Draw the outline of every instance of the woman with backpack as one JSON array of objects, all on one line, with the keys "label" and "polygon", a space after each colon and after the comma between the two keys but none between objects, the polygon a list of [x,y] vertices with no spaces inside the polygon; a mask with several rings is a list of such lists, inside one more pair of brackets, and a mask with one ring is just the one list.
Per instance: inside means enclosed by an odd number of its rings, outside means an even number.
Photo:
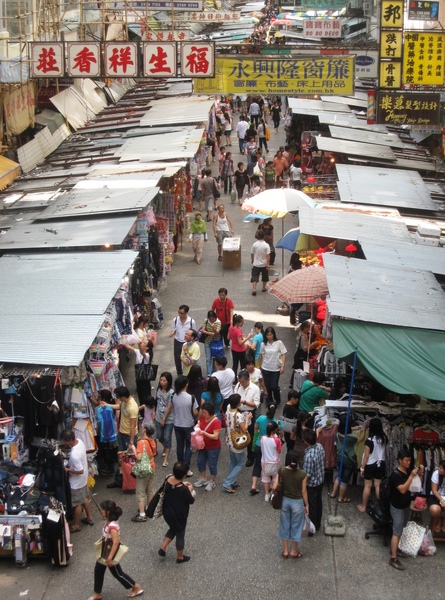
[{"label": "woman with backpack", "polygon": [[128,447],[133,451],[137,463],[142,463],[142,467],[146,466],[143,463],[149,459],[151,469],[151,473],[147,473],[142,476],[136,477],[136,494],[138,501],[138,506],[139,512],[130,520],[134,522],[146,522],[147,518],[145,513],[145,509],[154,494],[154,477],[155,463],[154,458],[157,453],[156,441],[152,439],[155,432],[154,426],[150,424],[144,423],[142,427],[142,439],[139,440],[136,447],[132,444]]},{"label": "woman with backpack", "polygon": [[385,475],[385,454],[387,441],[387,437],[384,433],[381,420],[377,417],[371,419],[369,426],[369,435],[365,442],[365,446],[360,471],[361,476],[364,477],[364,487],[363,491],[362,504],[358,505],[358,510],[365,513],[371,491],[372,485],[374,483],[376,497],[379,498],[380,484]]}]

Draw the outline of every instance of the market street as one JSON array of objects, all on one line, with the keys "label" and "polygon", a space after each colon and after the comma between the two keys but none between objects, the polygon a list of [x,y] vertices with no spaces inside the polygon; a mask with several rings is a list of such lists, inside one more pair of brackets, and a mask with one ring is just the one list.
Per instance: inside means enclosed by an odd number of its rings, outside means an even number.
[{"label": "market street", "polygon": [[[234,600],[270,597],[281,600],[297,597],[325,600],[371,600],[379,598],[413,600],[428,595],[429,600],[439,600],[445,596],[436,576],[444,558],[444,550],[439,544],[436,557],[405,560],[407,571],[398,573],[388,565],[389,552],[378,535],[366,541],[363,533],[372,528],[372,519],[357,510],[362,488],[352,486],[347,490],[353,502],[338,506],[338,513],[346,520],[346,536],[342,538],[326,537],[322,532],[301,542],[304,557],[297,561],[283,559],[277,534],[279,515],[264,499],[263,493],[253,497],[249,496],[251,468],[242,470],[240,481],[242,486],[233,496],[223,493],[220,485],[227,472],[228,453],[224,440],[216,489],[209,493],[200,488],[191,510],[186,535],[186,550],[192,559],[187,565],[175,565],[174,550],[170,549],[165,560],[160,560],[157,551],[167,527],[162,519],[139,524],[129,521],[136,511],[136,498],[118,491],[105,489],[110,480],[100,476],[93,491],[96,500],[113,499],[123,507],[124,513],[120,520],[122,541],[131,548],[123,563],[124,568],[145,590],[144,598],[165,600],[180,596],[187,599],[202,600],[224,596]],[[154,361],[163,370],[174,371],[172,339],[168,337],[170,323],[181,303],[190,304],[190,316],[202,323],[219,287],[226,286],[235,305],[235,312],[244,315],[246,333],[257,320],[277,328],[278,335],[288,349],[289,357],[281,383],[283,404],[286,396],[295,342],[295,334],[288,318],[275,313],[280,301],[268,293],[251,297],[250,270],[250,250],[257,224],[241,222],[246,214],[236,205],[231,205],[228,195],[221,198],[235,226],[235,234],[241,236],[242,265],[240,270],[224,270],[217,258],[216,244],[209,224],[209,242],[205,244],[202,265],[196,265],[185,232],[180,251],[174,256],[173,268],[167,279],[167,287],[161,292],[164,326],[159,332]],[[0,564],[0,586],[3,598],[33,600],[85,600],[93,593],[94,543],[101,535],[101,520],[97,507],[93,505],[94,527],[83,526],[82,531],[71,536],[74,553],[67,568],[53,569],[47,560],[30,559],[25,569],[17,568],[12,559],[3,559]],[[113,600],[124,597],[124,592],[107,572],[103,593],[104,599]],[[268,156],[272,157],[285,138],[281,128],[277,137],[273,132]],[[329,500],[326,486],[323,496],[324,518],[335,511],[335,500]],[[166,473],[159,454],[155,476],[157,486]],[[281,238],[281,223],[275,220],[275,240]],[[235,139],[232,148],[235,164],[240,160]],[[285,221],[285,231],[295,225],[295,220],[288,216]],[[191,469],[195,472],[192,482],[197,478],[196,460],[193,456]],[[280,269],[282,255],[278,251],[275,269]],[[291,253],[285,252],[285,270]],[[213,174],[217,175],[217,164],[212,164]]]}]

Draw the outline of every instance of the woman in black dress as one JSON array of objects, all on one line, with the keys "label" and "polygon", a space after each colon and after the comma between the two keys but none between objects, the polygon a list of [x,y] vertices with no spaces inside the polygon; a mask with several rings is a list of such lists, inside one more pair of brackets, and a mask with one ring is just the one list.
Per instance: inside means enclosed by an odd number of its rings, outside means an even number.
[{"label": "woman in black dress", "polygon": [[169,527],[158,553],[160,557],[165,557],[167,548],[171,541],[176,537],[176,544],[177,556],[176,563],[180,564],[190,561],[190,556],[184,555],[185,533],[190,505],[194,503],[196,494],[191,483],[184,481],[188,471],[188,466],[184,463],[180,462],[176,462],[173,467],[173,475],[166,480],[165,487],[165,493],[163,507],[163,513],[164,519]]}]

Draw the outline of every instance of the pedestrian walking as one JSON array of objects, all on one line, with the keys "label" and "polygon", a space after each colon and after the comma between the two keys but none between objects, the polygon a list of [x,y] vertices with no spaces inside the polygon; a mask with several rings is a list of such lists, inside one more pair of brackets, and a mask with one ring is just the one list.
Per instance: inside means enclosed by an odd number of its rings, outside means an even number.
[{"label": "pedestrian walking", "polygon": [[190,469],[191,456],[192,458],[190,434],[193,430],[198,413],[199,406],[195,398],[190,395],[187,391],[188,385],[188,378],[182,374],[175,381],[174,387],[175,393],[172,398],[172,402],[174,413],[174,429],[177,447],[177,458],[178,462],[188,464],[187,477],[194,475]]},{"label": "pedestrian walking", "polygon": [[229,406],[226,412],[226,441],[229,451],[229,471],[227,476],[222,485],[224,491],[230,494],[234,494],[237,487],[239,487],[238,481],[238,477],[244,466],[245,458],[245,453],[244,449],[237,449],[234,447],[230,432],[235,429],[240,429],[242,433],[247,433],[248,422],[251,417],[250,411],[242,414],[239,410],[241,403],[241,396],[238,394],[232,394],[229,398]]},{"label": "pedestrian walking", "polygon": [[195,211],[195,219],[191,222],[189,232],[189,240],[192,244],[194,255],[194,260],[199,266],[202,261],[202,253],[204,244],[207,240],[207,233],[206,224],[204,220],[202,219],[202,215],[200,211]]},{"label": "pedestrian walking", "polygon": [[263,378],[268,394],[267,399],[267,403],[273,403],[278,407],[281,402],[281,396],[279,384],[280,375],[284,374],[287,350],[282,341],[278,339],[274,327],[267,327],[264,332],[265,340],[261,345],[260,354],[261,372],[262,370]]},{"label": "pedestrian walking", "polygon": [[102,501],[100,505],[102,515],[105,520],[105,524],[102,531],[102,538],[105,543],[112,541],[111,548],[106,559],[105,564],[97,560],[94,572],[94,594],[87,600],[102,600],[102,591],[106,569],[108,567],[113,577],[126,589],[132,591],[128,595],[129,598],[134,598],[145,593],[140,584],[136,583],[130,576],[123,571],[120,564],[115,564],[113,560],[119,548],[120,542],[120,527],[117,520],[122,516],[123,512],[121,508],[112,500]]},{"label": "pedestrian walking", "polygon": [[260,274],[262,279],[262,292],[267,292],[266,284],[269,280],[269,273],[268,275],[270,256],[270,246],[265,241],[265,235],[264,231],[259,231],[257,234],[258,240],[252,245],[251,252],[251,257],[252,269],[251,273],[252,295],[256,297],[257,291],[257,283],[258,285]]},{"label": "pedestrian walking", "polygon": [[173,429],[173,410],[171,400],[173,394],[172,373],[164,371],[160,376],[156,396],[157,403],[155,417],[155,423],[157,438],[163,446],[163,450],[162,454],[163,460],[163,467],[167,467],[170,453]]},{"label": "pedestrian walking", "polygon": [[309,517],[317,532],[321,526],[323,503],[322,500],[324,477],[325,477],[325,451],[322,445],[317,443],[315,430],[310,429],[305,429],[302,433],[302,438],[306,446],[303,464],[303,469],[307,474],[308,478],[307,483],[307,491],[309,510]]},{"label": "pedestrian walking", "polygon": [[[214,404],[210,402],[206,402],[201,407],[201,416],[198,425],[198,430],[203,437],[204,441],[204,448],[198,451],[197,464],[200,477],[195,483],[195,487],[205,487],[205,491],[212,491],[216,486],[217,466],[221,448],[221,442],[220,438],[221,424],[220,420],[216,417]],[[207,481],[206,472],[206,463],[208,466],[211,478]]]},{"label": "pedestrian walking", "polygon": [[218,290],[218,297],[212,302],[212,307],[221,323],[221,333],[225,346],[229,348],[230,342],[228,335],[228,330],[232,323],[234,307],[234,302],[227,296],[228,292],[226,288],[223,287]]},{"label": "pedestrian walking", "polygon": [[224,204],[219,204],[217,212],[213,218],[213,230],[215,238],[217,243],[218,257],[218,261],[222,261],[222,248],[223,240],[228,237],[233,237],[234,233],[234,229],[232,221],[226,212]]},{"label": "pedestrian walking", "polygon": [[196,322],[188,315],[190,306],[183,304],[179,306],[178,315],[172,321],[169,337],[174,337],[174,358],[177,375],[182,375],[183,371],[182,363],[180,358],[184,342],[185,342],[185,334],[188,330],[192,329],[196,330]]},{"label": "pedestrian walking", "polygon": [[190,559],[190,556],[184,555],[185,539],[185,534],[189,512],[190,505],[194,504],[196,494],[191,483],[183,481],[188,475],[188,466],[180,461],[174,464],[173,469],[173,475],[167,478],[164,488],[163,515],[166,522],[169,527],[158,553],[160,557],[165,558],[168,546],[176,537],[177,564],[187,563]]},{"label": "pedestrian walking", "polygon": [[138,502],[138,512],[131,520],[134,522],[146,522],[147,518],[145,512],[145,508],[149,503],[154,493],[154,479],[155,463],[154,458],[157,453],[157,444],[153,437],[156,428],[153,425],[144,423],[142,427],[142,437],[138,442],[136,448],[133,444],[130,448],[133,452],[137,463],[142,461],[145,452],[150,461],[151,470],[152,472],[136,478],[136,494]]},{"label": "pedestrian walking", "polygon": [[237,165],[238,169],[234,174],[234,182],[237,193],[238,202],[241,207],[242,202],[245,186],[249,189],[251,184],[249,175],[245,169],[244,163],[240,162]]}]

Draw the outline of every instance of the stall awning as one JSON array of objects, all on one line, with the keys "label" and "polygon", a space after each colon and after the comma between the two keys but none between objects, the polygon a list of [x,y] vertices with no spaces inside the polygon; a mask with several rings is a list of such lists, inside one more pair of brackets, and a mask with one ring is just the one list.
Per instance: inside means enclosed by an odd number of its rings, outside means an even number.
[{"label": "stall awning", "polygon": [[0,362],[40,365],[78,366],[102,325],[107,308],[120,287],[122,279],[137,257],[137,253],[129,250],[109,252],[54,253],[7,256],[0,257],[0,278],[5,292],[0,297],[0,311],[2,315],[0,342]]},{"label": "stall awning", "polygon": [[444,366],[445,346],[445,332],[370,323],[351,320],[333,319],[334,352],[339,359],[347,359],[350,363],[354,352],[357,347],[357,368],[366,372],[386,388],[400,394],[417,394],[432,400],[445,401],[445,370]]}]

